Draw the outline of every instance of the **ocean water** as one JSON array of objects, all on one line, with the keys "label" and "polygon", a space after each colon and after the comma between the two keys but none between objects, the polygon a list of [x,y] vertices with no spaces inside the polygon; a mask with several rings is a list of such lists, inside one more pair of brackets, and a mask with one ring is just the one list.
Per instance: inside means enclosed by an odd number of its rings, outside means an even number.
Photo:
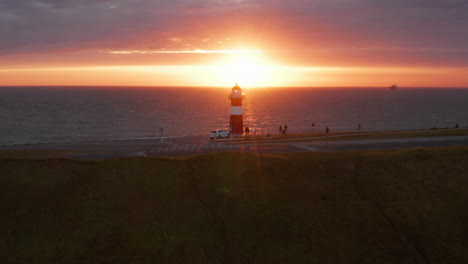
[{"label": "ocean water", "polygon": [[[231,87],[221,88],[145,88],[129,87],[125,88],[95,87],[1,87],[0,91],[0,145],[71,142],[113,139],[128,139],[159,135],[159,128],[163,128],[165,136],[208,135],[212,129],[228,127],[230,108],[228,96]],[[392,130],[452,127],[457,123],[462,127],[468,126],[468,89],[430,88],[417,88],[392,90],[380,88],[258,88],[244,90],[246,97],[244,103],[244,123],[251,128],[256,128],[259,133],[278,133],[278,126],[287,124],[289,133],[323,131],[327,126],[332,131],[355,131],[358,123],[362,124],[364,130]]]}]

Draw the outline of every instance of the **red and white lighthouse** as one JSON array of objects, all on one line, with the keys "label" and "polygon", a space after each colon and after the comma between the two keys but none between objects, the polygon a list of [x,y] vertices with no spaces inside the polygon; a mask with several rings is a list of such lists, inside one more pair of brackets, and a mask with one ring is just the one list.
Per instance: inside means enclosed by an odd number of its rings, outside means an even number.
[{"label": "red and white lighthouse", "polygon": [[242,93],[242,89],[236,84],[232,89],[230,96],[229,94],[229,98],[231,101],[231,105],[230,126],[231,134],[236,135],[242,135],[243,133],[243,116],[242,101],[244,98],[244,94]]}]

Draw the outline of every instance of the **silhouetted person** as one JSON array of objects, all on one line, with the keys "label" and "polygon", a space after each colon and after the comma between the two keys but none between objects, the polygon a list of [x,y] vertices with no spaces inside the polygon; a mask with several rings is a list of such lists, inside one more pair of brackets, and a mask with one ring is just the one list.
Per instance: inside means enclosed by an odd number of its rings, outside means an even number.
[{"label": "silhouetted person", "polygon": [[312,126],[313,127],[315,127],[315,123],[313,121]]},{"label": "silhouetted person", "polygon": [[328,135],[329,132],[330,131],[328,127],[327,126],[325,130]]},{"label": "silhouetted person", "polygon": [[287,123],[284,127],[284,134],[286,134],[288,129]]},{"label": "silhouetted person", "polygon": [[457,123],[455,127],[455,128],[459,128],[459,124]]},{"label": "silhouetted person", "polygon": [[361,130],[362,126],[359,122],[357,129],[360,130]]},{"label": "silhouetted person", "polygon": [[246,127],[245,129],[245,133],[248,134],[249,134],[250,130],[249,127]]},{"label": "silhouetted person", "polygon": [[281,134],[283,130],[283,128],[281,124],[279,128],[279,133]]}]

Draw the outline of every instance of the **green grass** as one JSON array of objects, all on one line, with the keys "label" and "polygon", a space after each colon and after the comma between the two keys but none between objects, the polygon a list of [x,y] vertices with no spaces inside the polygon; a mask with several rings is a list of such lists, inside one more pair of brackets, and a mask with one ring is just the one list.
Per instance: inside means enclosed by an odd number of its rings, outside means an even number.
[{"label": "green grass", "polygon": [[0,159],[0,227],[0,263],[373,263],[468,263],[468,147],[447,148],[329,153],[296,153],[277,155],[265,155],[230,153],[206,155],[180,159],[158,158],[134,158],[99,161]]}]

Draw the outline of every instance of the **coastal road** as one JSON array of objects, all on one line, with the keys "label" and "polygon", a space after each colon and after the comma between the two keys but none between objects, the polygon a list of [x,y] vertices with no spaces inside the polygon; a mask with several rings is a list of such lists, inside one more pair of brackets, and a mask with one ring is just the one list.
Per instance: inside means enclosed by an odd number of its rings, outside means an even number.
[{"label": "coastal road", "polygon": [[[259,141],[240,144],[229,144],[229,142],[213,142],[204,137],[192,137],[174,138],[163,143],[158,139],[151,138],[147,139],[122,140],[106,141],[64,143],[58,144],[45,144],[0,146],[0,150],[46,150],[37,158],[57,158],[62,157],[74,159],[105,159],[123,157],[154,156],[177,157],[190,156],[209,153],[232,152],[277,153],[333,151],[374,150],[411,148],[422,148],[452,146],[468,146],[468,136],[432,137],[397,138],[383,139],[347,140],[280,142],[265,142]],[[53,154],[56,150],[68,152],[65,154]]]},{"label": "coastal road", "polygon": [[425,137],[403,138],[378,139],[356,140],[318,141],[320,142],[299,142],[294,144],[294,146],[310,151],[343,151],[366,150],[402,149],[407,148],[424,148],[437,147],[460,146],[468,146],[468,136],[452,136],[448,137]]},{"label": "coastal road", "polygon": [[217,143],[209,142],[208,144],[188,145],[176,145],[156,148],[143,152],[148,156],[186,156],[210,153],[225,152],[244,152],[267,153],[315,152],[320,151],[342,151],[365,150],[403,149],[406,148],[422,148],[452,146],[468,146],[468,136],[454,136],[450,137],[428,137],[406,138],[379,139],[359,140],[346,140],[326,141],[304,142],[253,143],[231,145],[223,143]]}]

